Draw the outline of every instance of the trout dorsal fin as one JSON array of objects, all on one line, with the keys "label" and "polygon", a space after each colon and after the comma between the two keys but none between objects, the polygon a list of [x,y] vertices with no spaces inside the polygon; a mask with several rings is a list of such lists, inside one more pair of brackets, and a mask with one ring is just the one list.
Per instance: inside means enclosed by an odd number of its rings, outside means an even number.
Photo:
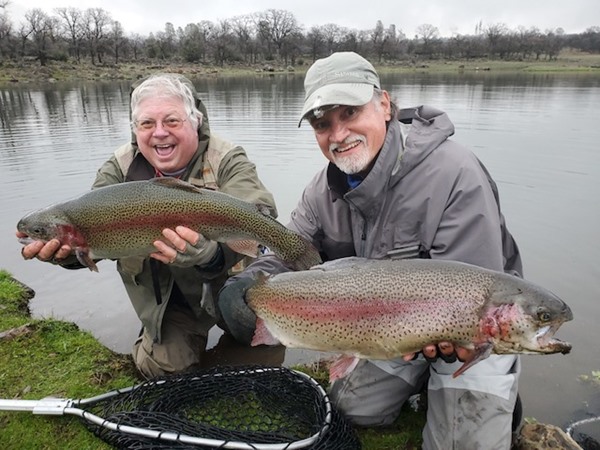
[{"label": "trout dorsal fin", "polygon": [[203,191],[201,189],[191,184],[176,178],[172,177],[159,177],[148,180],[148,182],[158,184],[164,187],[183,190],[185,191],[198,193]]}]

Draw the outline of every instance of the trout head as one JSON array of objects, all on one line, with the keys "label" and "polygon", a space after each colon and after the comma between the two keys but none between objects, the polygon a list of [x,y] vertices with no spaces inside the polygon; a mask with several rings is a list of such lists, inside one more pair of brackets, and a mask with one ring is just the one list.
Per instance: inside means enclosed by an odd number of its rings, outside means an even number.
[{"label": "trout head", "polygon": [[572,320],[573,316],[570,307],[554,294],[540,287],[514,276],[498,272],[497,278],[489,288],[488,297],[481,310],[478,331],[473,340],[473,351],[453,375],[455,377],[463,373],[478,362],[488,357],[491,353],[502,354],[536,354],[569,353],[572,346],[567,342],[554,338],[554,334],[564,322]]},{"label": "trout head", "polygon": [[506,275],[496,282],[491,291],[490,299],[487,303],[480,320],[479,330],[483,339],[493,344],[493,352],[498,354],[527,353],[569,353],[572,345],[553,337],[556,332],[563,323],[573,319],[572,311],[567,304],[554,294],[543,288],[527,281],[510,275]]},{"label": "trout head", "polygon": [[93,271],[97,271],[96,265],[92,259],[85,237],[77,227],[63,214],[55,206],[51,206],[44,209],[38,210],[28,214],[21,219],[17,225],[17,231],[28,236],[19,239],[20,242],[25,245],[35,240],[46,242],[56,238],[63,245],[67,245],[71,247],[81,264],[89,268]]},{"label": "trout head", "polygon": [[81,235],[76,229],[65,217],[52,207],[47,208],[31,212],[20,219],[17,225],[17,230],[22,233],[27,235],[31,240],[40,240],[46,242],[52,239],[57,239],[63,244],[70,245],[74,247],[81,244]]}]

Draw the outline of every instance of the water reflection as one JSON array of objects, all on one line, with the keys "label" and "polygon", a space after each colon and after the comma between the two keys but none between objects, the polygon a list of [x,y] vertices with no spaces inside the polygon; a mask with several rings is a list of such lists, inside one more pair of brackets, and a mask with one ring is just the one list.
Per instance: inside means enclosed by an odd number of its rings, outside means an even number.
[{"label": "water reflection", "polygon": [[[573,417],[600,409],[596,387],[579,381],[579,376],[599,369],[600,355],[596,319],[600,312],[598,300],[600,211],[596,199],[600,194],[600,127],[600,78],[582,75],[564,77],[554,74],[497,75],[490,72],[466,72],[462,74],[396,74],[382,73],[382,83],[401,107],[426,103],[447,111],[457,128],[455,139],[473,149],[486,165],[500,186],[502,205],[510,228],[522,248],[526,277],[560,295],[572,308],[576,319],[560,328],[559,337],[574,343],[572,355],[525,356],[521,389],[526,415],[564,427]],[[0,193],[4,213],[0,217],[0,265],[37,291],[32,305],[35,315],[63,318],[93,332],[106,346],[127,353],[140,328],[111,261],[100,262],[98,275],[85,270],[67,271],[37,261],[23,262],[13,233],[18,219],[28,211],[87,191],[99,166],[130,137],[127,82],[0,86]],[[274,192],[282,221],[286,222],[305,185],[325,163],[308,126],[297,127],[302,100],[302,77],[290,75],[267,77],[195,79],[195,84],[205,99],[213,132],[244,146],[266,185]],[[309,361],[315,355],[299,351],[284,354],[284,364]],[[209,345],[227,347],[218,332],[211,332]],[[228,353],[240,354],[235,347]]]}]

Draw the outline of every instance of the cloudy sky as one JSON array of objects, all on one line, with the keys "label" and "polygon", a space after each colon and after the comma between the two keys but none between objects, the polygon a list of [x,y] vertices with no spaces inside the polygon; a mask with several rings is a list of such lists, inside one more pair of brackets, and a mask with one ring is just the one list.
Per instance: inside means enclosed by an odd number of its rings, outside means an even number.
[{"label": "cloudy sky", "polygon": [[99,7],[108,12],[112,19],[120,21],[126,34],[135,33],[146,35],[150,32],[163,31],[166,22],[172,23],[176,28],[206,20],[215,22],[241,15],[264,11],[268,9],[282,9],[293,13],[299,23],[307,31],[311,26],[332,23],[345,27],[362,30],[373,28],[379,19],[387,27],[392,23],[409,37],[414,37],[416,27],[424,23],[435,25],[443,37],[455,34],[473,34],[479,21],[484,25],[504,23],[511,29],[536,27],[543,31],[560,27],[568,33],[579,33],[592,26],[600,26],[600,1],[596,0],[431,0],[425,1],[389,0],[372,1],[358,0],[221,0],[206,1],[174,0],[10,0],[5,11],[14,23],[19,24],[28,10],[38,7],[50,15],[54,8],[73,6],[82,10]]}]

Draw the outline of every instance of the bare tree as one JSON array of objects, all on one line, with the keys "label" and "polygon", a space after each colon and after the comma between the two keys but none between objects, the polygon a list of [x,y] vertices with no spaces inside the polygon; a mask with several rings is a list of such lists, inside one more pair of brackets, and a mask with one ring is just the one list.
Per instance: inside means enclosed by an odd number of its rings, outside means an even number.
[{"label": "bare tree", "polygon": [[142,54],[145,42],[145,38],[140,35],[136,33],[131,35],[130,35],[128,40],[131,52],[133,55],[134,60],[138,60],[141,55]]},{"label": "bare tree", "polygon": [[103,55],[108,42],[109,28],[112,23],[112,20],[108,12],[101,8],[89,8],[84,12],[83,29],[84,35],[88,46],[92,64],[96,65],[96,59],[98,64],[103,64]]},{"label": "bare tree", "polygon": [[317,26],[313,26],[307,34],[306,39],[307,45],[313,62],[322,55],[325,47],[325,39],[324,34],[321,27]]},{"label": "bare tree", "polygon": [[420,24],[416,29],[416,36],[422,44],[422,48],[421,53],[428,57],[432,57],[434,52],[434,44],[439,36],[439,32],[438,28],[430,24]]},{"label": "bare tree", "polygon": [[238,44],[237,46],[240,51],[245,62],[250,63],[255,63],[257,57],[256,34],[256,30],[254,21],[252,15],[243,15],[234,17],[230,21],[231,29]]},{"label": "bare tree", "polygon": [[10,44],[10,40],[12,32],[12,24],[8,16],[4,13],[0,13],[0,61],[11,53]]},{"label": "bare tree", "polygon": [[373,50],[377,56],[378,61],[381,62],[383,55],[383,50],[385,43],[385,32],[383,24],[381,20],[378,20],[374,29],[371,30],[371,34],[370,39]]},{"label": "bare tree", "polygon": [[593,26],[586,29],[582,34],[571,40],[575,48],[588,52],[600,53],[600,26]]},{"label": "bare tree", "polygon": [[225,61],[232,59],[233,53],[233,45],[234,41],[232,29],[230,22],[226,20],[221,20],[214,28],[212,36],[213,46],[213,57],[214,55],[216,65],[224,66]]},{"label": "bare tree", "polygon": [[555,29],[547,30],[543,40],[544,42],[544,51],[548,59],[552,60],[556,60],[565,43],[564,30],[561,28],[557,28]]},{"label": "bare tree", "polygon": [[25,17],[27,33],[31,38],[33,44],[35,55],[42,66],[46,65],[49,57],[50,47],[54,38],[53,34],[54,28],[53,20],[45,12],[38,8],[36,8],[26,12]]},{"label": "bare tree", "polygon": [[328,23],[321,27],[322,34],[325,42],[325,51],[328,56],[338,50],[343,37],[347,31],[338,25],[333,23]]},{"label": "bare tree", "polygon": [[176,33],[173,24],[168,21],[165,25],[165,31],[160,31],[155,34],[155,44],[157,53],[155,54],[161,59],[170,59],[174,57],[177,53],[177,44]]},{"label": "bare tree", "polygon": [[204,52],[202,56],[202,61],[206,61],[207,54],[211,48],[212,43],[211,42],[211,38],[214,32],[215,25],[212,21],[204,20],[198,23],[198,28],[200,35],[200,37]]},{"label": "bare tree", "polygon": [[113,54],[114,56],[115,64],[118,64],[121,53],[126,41],[123,28],[119,21],[113,21],[111,30],[109,34],[109,38],[112,45]]},{"label": "bare tree", "polygon": [[369,47],[371,35],[371,30],[347,30],[342,37],[339,48],[342,51],[352,51],[360,54],[364,56],[368,56],[369,52]]},{"label": "bare tree", "polygon": [[66,39],[69,43],[69,52],[70,56],[75,58],[76,62],[80,64],[81,58],[81,53],[84,36],[84,28],[83,30],[84,21],[83,12],[77,8],[71,7],[66,8],[57,8],[55,11],[58,17],[59,25],[66,36]]},{"label": "bare tree", "polygon": [[[278,55],[280,55],[285,41],[295,32],[300,30],[295,17],[291,12],[285,10],[269,9],[263,12],[257,14],[257,30],[265,42],[274,44]],[[271,50],[270,45],[268,50]]]},{"label": "bare tree", "polygon": [[190,62],[198,62],[202,60],[205,51],[204,48],[204,43],[201,37],[199,26],[193,23],[189,23],[182,31],[181,40],[181,54],[185,61]]},{"label": "bare tree", "polygon": [[386,31],[386,44],[384,50],[390,59],[394,60],[398,58],[401,54],[405,52],[404,44],[406,37],[402,31],[402,30],[396,28],[395,24],[391,24]]},{"label": "bare tree", "polygon": [[502,23],[488,25],[484,30],[484,34],[487,40],[490,55],[493,56],[497,54],[500,55],[503,53],[502,46],[502,39],[508,34],[508,29],[506,25]]}]

